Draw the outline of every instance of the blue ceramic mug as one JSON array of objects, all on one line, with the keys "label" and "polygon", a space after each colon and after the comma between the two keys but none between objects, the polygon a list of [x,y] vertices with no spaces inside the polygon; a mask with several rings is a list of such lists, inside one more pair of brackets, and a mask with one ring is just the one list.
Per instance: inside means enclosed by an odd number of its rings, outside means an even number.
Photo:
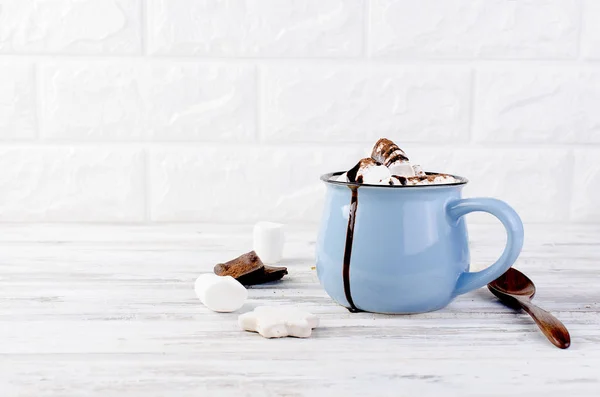
[{"label": "blue ceramic mug", "polygon": [[[321,177],[327,187],[324,211],[317,243],[316,262],[318,277],[325,290],[335,301],[353,311],[363,311],[383,313],[419,313],[443,308],[456,296],[480,288],[503,274],[517,259],[523,245],[523,225],[517,213],[507,203],[491,198],[461,198],[462,189],[467,182],[466,178],[456,177],[459,182],[445,185],[397,186],[363,185],[330,180],[342,172],[326,174]],[[507,245],[501,257],[490,267],[478,272],[469,272],[469,254],[467,230],[463,216],[474,211],[487,212],[497,217],[507,230]]]}]

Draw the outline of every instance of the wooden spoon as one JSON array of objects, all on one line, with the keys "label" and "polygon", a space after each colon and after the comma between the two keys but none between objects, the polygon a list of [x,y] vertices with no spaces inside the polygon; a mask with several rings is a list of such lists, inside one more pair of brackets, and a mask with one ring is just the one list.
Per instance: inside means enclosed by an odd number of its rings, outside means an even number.
[{"label": "wooden spoon", "polygon": [[549,340],[556,346],[562,349],[567,349],[570,345],[570,336],[568,331],[562,323],[550,313],[534,305],[531,301],[536,291],[534,284],[528,277],[519,271],[513,268],[509,268],[507,272],[492,282],[488,284],[489,290],[503,302],[508,306],[517,309],[523,309],[532,317],[540,329]]}]

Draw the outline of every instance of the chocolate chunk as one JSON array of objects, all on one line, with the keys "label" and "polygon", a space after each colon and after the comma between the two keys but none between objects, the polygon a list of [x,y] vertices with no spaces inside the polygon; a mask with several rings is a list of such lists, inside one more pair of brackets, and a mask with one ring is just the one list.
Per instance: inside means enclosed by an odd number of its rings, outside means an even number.
[{"label": "chocolate chunk", "polygon": [[274,267],[266,265],[263,268],[240,277],[237,279],[241,284],[246,285],[253,285],[266,283],[276,281],[280,279],[285,275],[288,274],[287,267]]},{"label": "chocolate chunk", "polygon": [[251,251],[225,263],[221,264],[217,264],[214,268],[214,273],[220,276],[231,276],[236,279],[243,276],[261,269],[264,267],[263,263],[255,252]]},{"label": "chocolate chunk", "polygon": [[286,267],[279,267],[265,266],[261,260],[255,252],[251,251],[225,263],[217,264],[214,268],[214,273],[220,276],[231,276],[244,285],[255,285],[275,281],[280,279],[288,273]]}]

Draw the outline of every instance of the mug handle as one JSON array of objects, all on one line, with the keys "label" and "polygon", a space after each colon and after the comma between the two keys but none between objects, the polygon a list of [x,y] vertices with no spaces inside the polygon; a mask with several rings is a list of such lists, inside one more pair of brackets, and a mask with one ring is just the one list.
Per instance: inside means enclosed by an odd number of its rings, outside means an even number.
[{"label": "mug handle", "polygon": [[484,286],[499,277],[513,265],[521,251],[524,238],[524,233],[522,221],[514,209],[504,202],[493,198],[469,198],[456,200],[449,203],[446,208],[451,223],[456,224],[461,217],[469,213],[478,211],[490,213],[499,219],[505,227],[507,234],[507,244],[501,256],[495,263],[483,270],[476,272],[463,272],[458,278],[455,289],[453,293],[453,297],[466,293]]}]

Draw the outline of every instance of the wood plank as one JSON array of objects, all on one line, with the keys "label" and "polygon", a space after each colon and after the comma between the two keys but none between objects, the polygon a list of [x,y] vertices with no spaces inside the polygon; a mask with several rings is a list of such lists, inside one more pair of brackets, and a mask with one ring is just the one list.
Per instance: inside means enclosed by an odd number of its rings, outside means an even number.
[{"label": "wood plank", "polygon": [[[526,227],[527,241],[517,267],[526,272],[537,284],[536,302],[562,319],[572,333],[572,347],[564,352],[551,346],[527,315],[502,306],[485,288],[460,297],[442,311],[408,316],[390,316],[365,313],[351,314],[331,301],[319,285],[314,267],[314,226],[293,227],[288,231],[285,263],[291,272],[283,281],[250,289],[248,303],[237,313],[219,314],[208,311],[194,296],[193,283],[198,274],[211,271],[214,264],[251,249],[249,225],[157,225],[150,226],[4,225],[0,227],[0,385],[1,396],[111,396],[286,395],[290,396],[371,395],[395,396],[434,395],[466,396],[499,395],[596,396],[600,386],[600,227],[595,225],[555,227],[536,225]],[[266,340],[257,335],[240,331],[236,323],[238,314],[264,304],[298,305],[319,315],[322,324],[310,339]],[[474,267],[494,261],[501,251],[504,237],[500,226],[472,225],[470,237]]]}]

